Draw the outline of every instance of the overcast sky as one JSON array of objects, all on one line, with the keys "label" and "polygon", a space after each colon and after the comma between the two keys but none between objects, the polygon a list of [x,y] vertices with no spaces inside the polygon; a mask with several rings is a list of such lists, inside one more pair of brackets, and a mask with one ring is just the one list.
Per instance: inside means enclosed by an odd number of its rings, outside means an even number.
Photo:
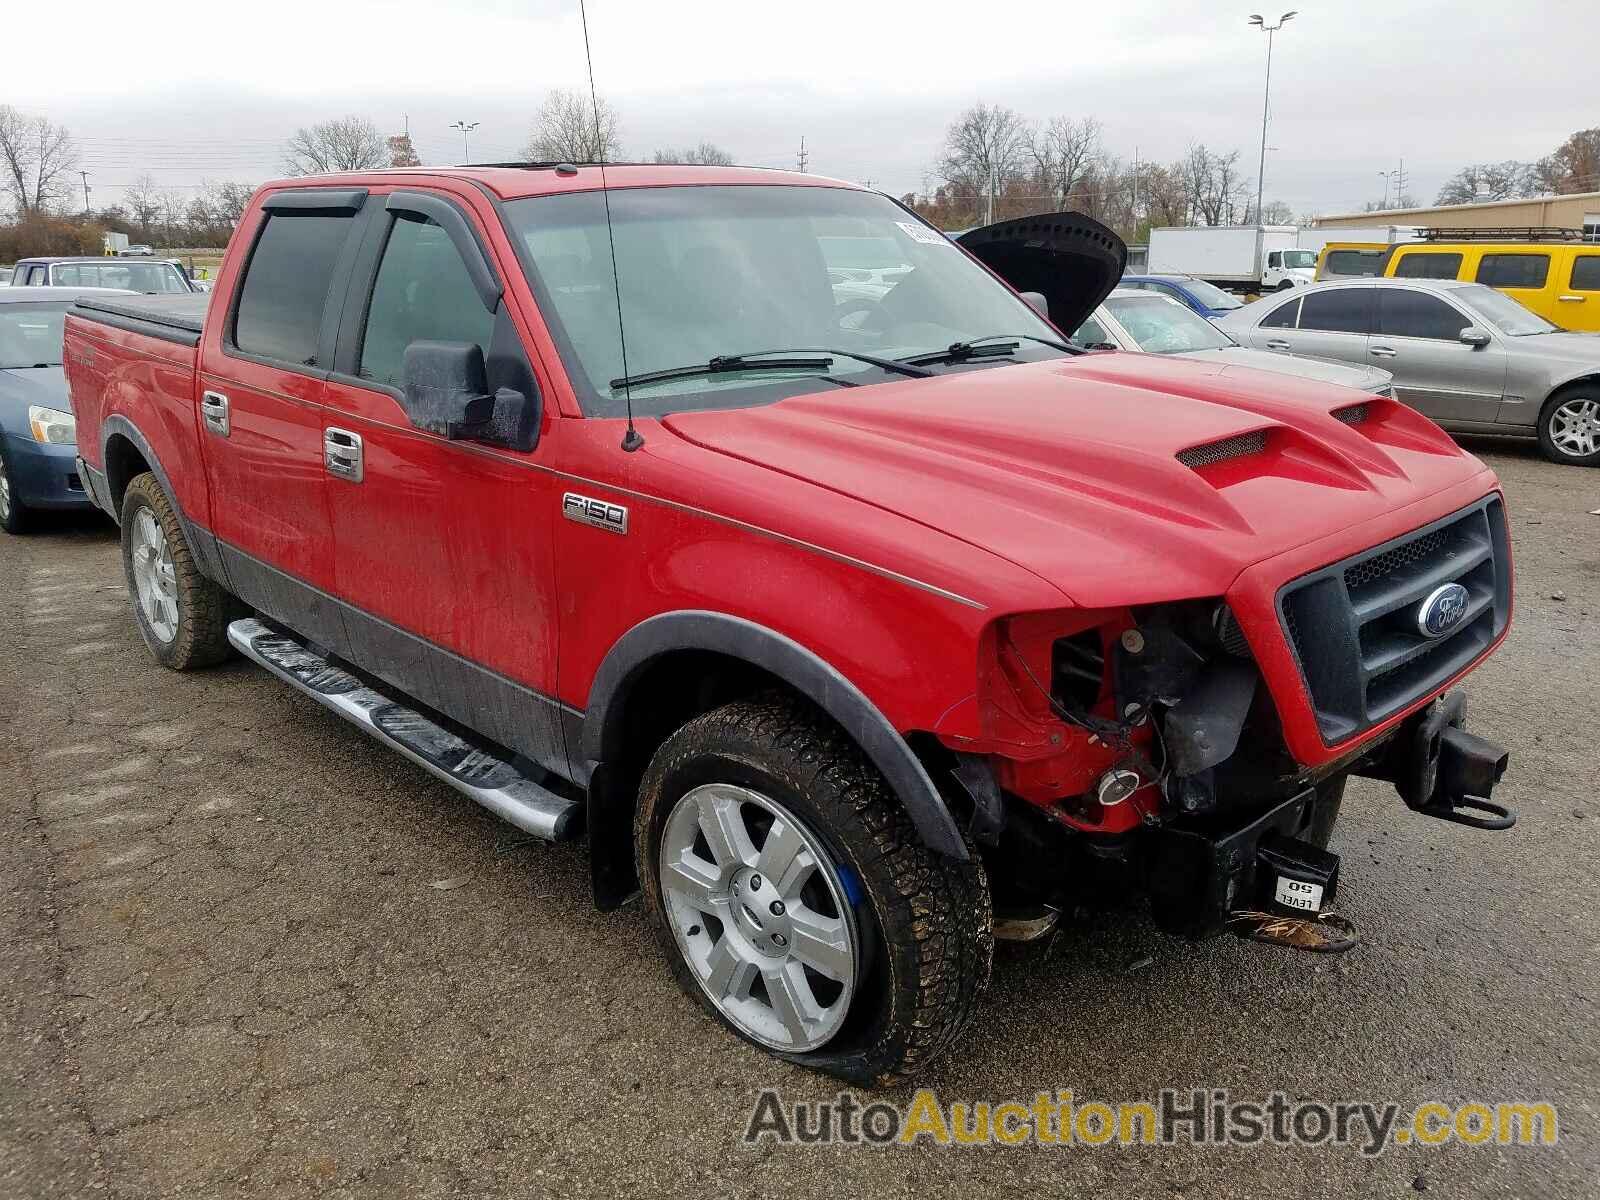
[{"label": "overcast sky", "polygon": [[[1009,105],[1032,119],[1091,115],[1103,122],[1108,149],[1122,156],[1169,162],[1194,142],[1239,151],[1253,183],[1259,147],[1266,37],[1246,23],[1252,0],[1034,1],[949,5],[921,0],[816,0],[782,5],[753,0],[589,0],[590,29],[598,87],[619,109],[628,154],[711,139],[746,164],[790,167],[804,135],[812,170],[901,193],[928,186],[946,126],[974,101]],[[164,187],[193,188],[208,179],[262,180],[279,173],[279,147],[298,125],[356,112],[388,134],[408,126],[426,164],[463,161],[456,119],[480,122],[469,149],[477,162],[515,156],[547,88],[586,86],[577,0],[343,0],[276,0],[269,5],[232,0],[16,2],[4,21],[9,49],[0,100],[66,124],[77,139],[96,207],[115,201],[122,185],[148,169]],[[1410,193],[1429,203],[1445,178],[1467,162],[1543,156],[1572,131],[1600,123],[1593,92],[1595,1],[1308,0],[1275,41],[1266,195],[1300,211],[1345,212],[1383,195],[1381,172],[1405,163]]]}]

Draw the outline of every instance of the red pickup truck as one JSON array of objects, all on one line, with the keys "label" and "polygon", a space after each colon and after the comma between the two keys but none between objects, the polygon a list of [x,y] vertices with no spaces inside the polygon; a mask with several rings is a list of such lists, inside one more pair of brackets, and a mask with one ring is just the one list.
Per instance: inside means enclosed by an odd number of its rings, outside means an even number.
[{"label": "red pickup truck", "polygon": [[1389,779],[1415,812],[1497,829],[1514,817],[1489,798],[1507,754],[1463,729],[1459,681],[1505,637],[1512,611],[1504,503],[1493,474],[1425,419],[1390,398],[1237,367],[1074,348],[1064,340],[1120,278],[1126,250],[1110,231],[1074,213],[1003,221],[953,241],[886,196],[813,176],[730,168],[530,165],[317,177],[264,186],[241,221],[210,297],[83,299],[68,320],[64,354],[86,478],[97,503],[119,521],[135,621],[156,661],[181,671],[241,653],[523,829],[550,839],[588,836],[596,902],[613,908],[638,893],[679,982],[739,1035],[784,1057],[861,1082],[910,1075],[953,1042],[987,981],[994,937],[1033,937],[1084,902],[1138,893],[1164,928],[1199,937],[1241,920],[1317,940],[1339,881],[1328,839],[1350,773]]}]

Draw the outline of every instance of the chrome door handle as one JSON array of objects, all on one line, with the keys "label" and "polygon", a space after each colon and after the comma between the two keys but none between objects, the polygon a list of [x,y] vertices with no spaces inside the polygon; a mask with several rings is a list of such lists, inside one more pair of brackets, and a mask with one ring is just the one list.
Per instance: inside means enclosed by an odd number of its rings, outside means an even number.
[{"label": "chrome door handle", "polygon": [[324,458],[326,470],[331,474],[350,482],[359,483],[364,480],[364,456],[362,439],[359,434],[333,427],[326,427],[324,434]]},{"label": "chrome door handle", "polygon": [[1270,350],[1277,350],[1286,351],[1291,349],[1290,343],[1282,340],[1273,339],[1265,342],[1265,347]]},{"label": "chrome door handle", "polygon": [[1385,347],[1372,347],[1368,349],[1371,356],[1391,358],[1397,356],[1397,351],[1391,348]]},{"label": "chrome door handle", "polygon": [[203,391],[201,405],[203,420],[207,430],[221,437],[228,438],[231,432],[229,399],[223,394],[212,391]]},{"label": "chrome door handle", "polygon": [[1582,296],[1567,294],[1558,295],[1559,302],[1581,302],[1586,298]]}]

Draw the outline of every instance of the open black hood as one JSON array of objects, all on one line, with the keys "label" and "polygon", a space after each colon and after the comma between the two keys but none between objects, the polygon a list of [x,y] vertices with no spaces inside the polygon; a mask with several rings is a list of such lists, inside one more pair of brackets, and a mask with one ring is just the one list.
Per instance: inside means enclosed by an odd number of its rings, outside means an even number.
[{"label": "open black hood", "polygon": [[1074,332],[1117,285],[1126,265],[1127,247],[1119,236],[1098,221],[1077,212],[1063,212],[1011,219],[968,231],[956,241],[1020,292],[1039,292],[1047,298],[1050,319],[1065,335]]}]

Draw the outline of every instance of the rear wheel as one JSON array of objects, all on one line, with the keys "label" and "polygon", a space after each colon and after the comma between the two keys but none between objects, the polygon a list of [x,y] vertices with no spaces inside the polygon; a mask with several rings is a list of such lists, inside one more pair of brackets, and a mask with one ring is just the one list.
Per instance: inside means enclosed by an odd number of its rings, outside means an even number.
[{"label": "rear wheel", "polygon": [[1600,465],[1600,387],[1589,386],[1560,393],[1549,400],[1542,410],[1539,421],[1538,436],[1542,452],[1552,461],[1564,464],[1593,466]]},{"label": "rear wheel", "polygon": [[879,774],[844,733],[801,705],[778,700],[735,703],[695,719],[665,741],[645,773],[635,823],[636,858],[647,912],[680,985],[741,1037],[787,1059],[864,1085],[892,1082],[921,1070],[952,1043],[966,1025],[987,982],[993,947],[989,890],[980,860],[956,862],[927,849]]},{"label": "rear wheel", "polygon": [[149,651],[163,666],[180,671],[215,664],[232,654],[225,632],[228,621],[243,611],[232,596],[198,570],[175,509],[153,473],[137,475],[127,486],[121,510],[121,534],[125,574],[138,628]]},{"label": "rear wheel", "polygon": [[27,531],[30,513],[18,499],[10,470],[10,466],[3,449],[0,447],[0,528],[9,534],[18,535]]}]

